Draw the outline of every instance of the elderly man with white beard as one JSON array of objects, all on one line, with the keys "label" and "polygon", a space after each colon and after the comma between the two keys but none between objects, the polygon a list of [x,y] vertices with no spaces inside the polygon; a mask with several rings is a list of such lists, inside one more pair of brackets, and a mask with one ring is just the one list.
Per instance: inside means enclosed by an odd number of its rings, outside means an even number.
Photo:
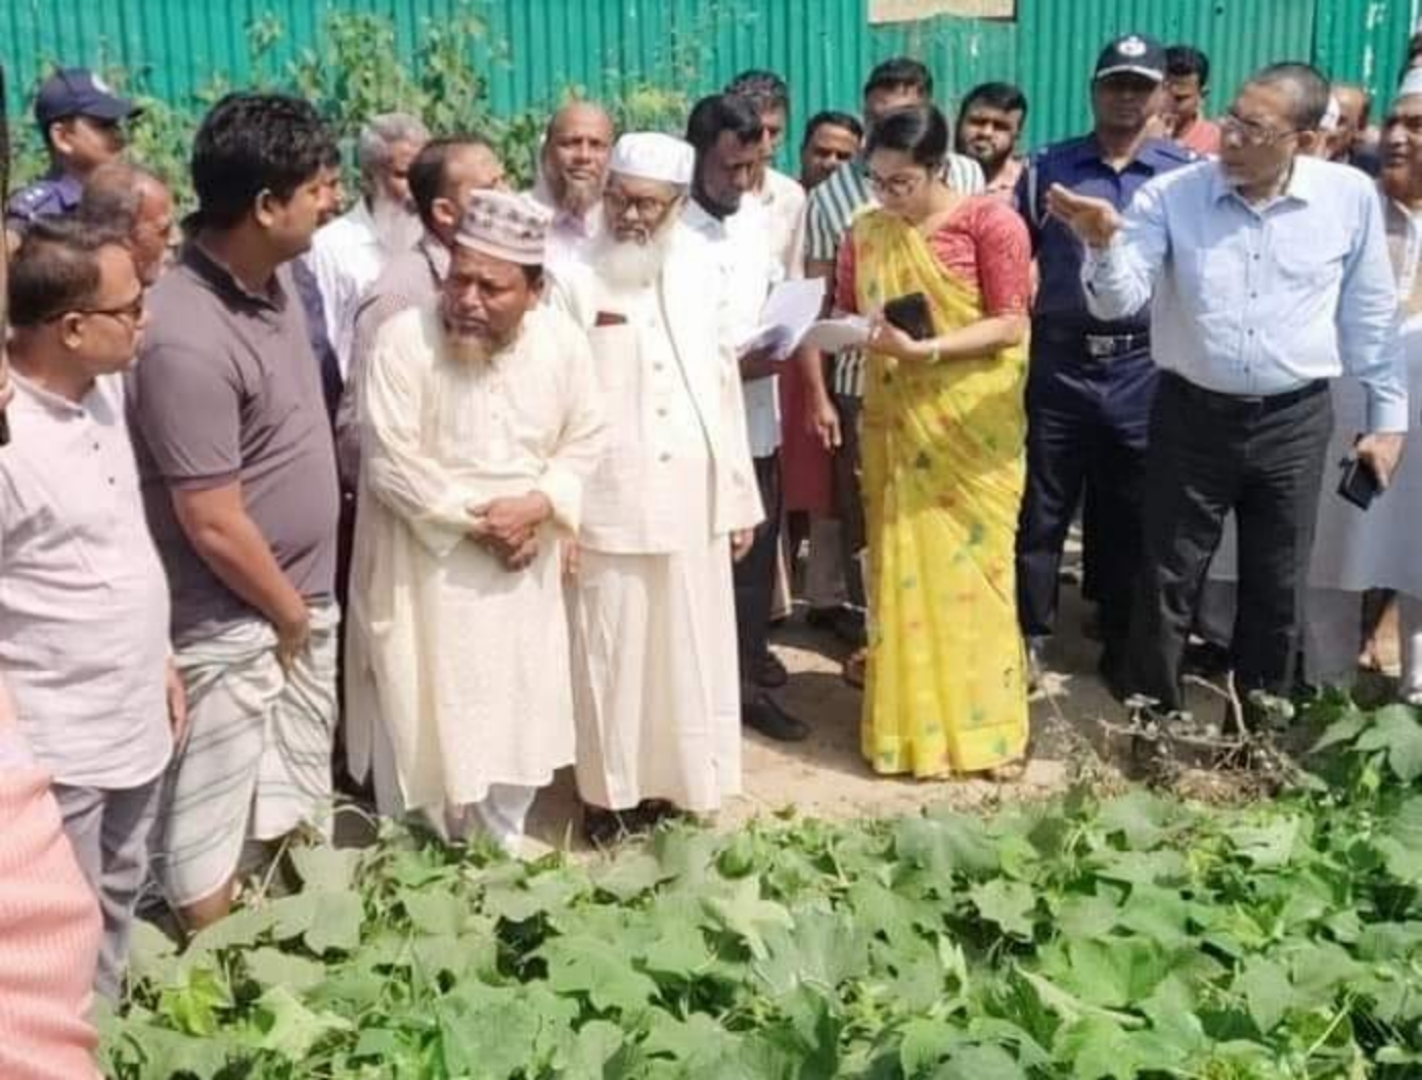
[{"label": "elderly man with white beard", "polygon": [[610,447],[586,488],[576,573],[571,589],[574,698],[578,735],[577,775],[589,840],[600,844],[645,828],[674,810],[710,813],[741,789],[740,710],[732,557],[743,556],[763,515],[749,450],[743,397],[728,314],[719,290],[716,259],[706,239],[680,221],[696,159],[691,145],[666,134],[624,134],[613,151],[603,204],[607,231],[564,276],[566,299],[591,340],[601,403],[609,419]]},{"label": "elderly man with white beard", "polygon": [[378,808],[388,816],[420,811],[451,838],[482,829],[508,850],[517,850],[536,791],[573,760],[575,742],[560,545],[579,528],[584,483],[602,454],[604,425],[586,336],[567,316],[540,303],[548,213],[524,197],[499,191],[473,193],[453,245],[440,303],[397,314],[378,331],[358,395],[363,445],[350,615],[351,652],[366,659],[347,670],[348,746],[356,780],[373,764]]},{"label": "elderly man with white beard", "polygon": [[334,348],[343,380],[349,378],[356,312],[362,298],[390,260],[410,250],[424,233],[409,187],[409,169],[430,136],[420,119],[399,112],[372,117],[362,128],[356,149],[361,181],[361,196],[350,210],[317,231],[308,259],[322,296],[328,338]]}]

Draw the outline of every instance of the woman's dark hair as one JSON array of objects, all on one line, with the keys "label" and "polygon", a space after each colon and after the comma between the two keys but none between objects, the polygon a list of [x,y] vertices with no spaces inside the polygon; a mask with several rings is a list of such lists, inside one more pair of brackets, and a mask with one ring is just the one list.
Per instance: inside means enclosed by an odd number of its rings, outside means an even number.
[{"label": "woman's dark hair", "polygon": [[198,199],[201,224],[222,230],[238,225],[252,210],[260,194],[265,191],[280,201],[288,201],[297,189],[312,180],[332,157],[334,138],[310,102],[281,94],[233,93],[220,100],[205,117],[195,137],[192,161],[193,186]]},{"label": "woman's dark hair", "polygon": [[688,119],[686,139],[700,155],[705,154],[716,144],[723,132],[731,132],[743,146],[760,140],[763,133],[763,125],[756,107],[742,95],[721,93],[704,97],[694,106]]},{"label": "woman's dark hair", "polygon": [[864,151],[866,158],[878,150],[898,151],[908,154],[916,164],[931,169],[940,166],[946,158],[949,144],[949,132],[947,122],[941,111],[935,105],[925,104],[894,110],[885,115],[870,131]]},{"label": "woman's dark hair", "polygon": [[858,139],[863,139],[863,126],[857,117],[845,112],[826,110],[815,114],[806,125],[801,147],[808,146],[819,128],[825,126],[839,127],[850,132]]}]

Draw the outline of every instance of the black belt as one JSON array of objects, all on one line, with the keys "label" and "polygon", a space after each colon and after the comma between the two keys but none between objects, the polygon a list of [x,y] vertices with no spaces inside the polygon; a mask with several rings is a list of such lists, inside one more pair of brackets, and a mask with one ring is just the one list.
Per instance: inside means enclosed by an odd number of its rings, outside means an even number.
[{"label": "black belt", "polygon": [[1210,390],[1200,386],[1173,372],[1163,372],[1162,377],[1178,392],[1190,399],[1191,403],[1214,412],[1249,412],[1259,415],[1273,413],[1290,407],[1327,391],[1328,380],[1319,379],[1292,390],[1270,395],[1237,395]]},{"label": "black belt", "polygon": [[1067,346],[1080,350],[1093,360],[1107,360],[1128,354],[1149,351],[1150,339],[1148,332],[1135,332],[1111,334],[1086,332],[1077,328],[1055,327],[1049,324],[1039,324],[1035,334],[1040,341]]}]

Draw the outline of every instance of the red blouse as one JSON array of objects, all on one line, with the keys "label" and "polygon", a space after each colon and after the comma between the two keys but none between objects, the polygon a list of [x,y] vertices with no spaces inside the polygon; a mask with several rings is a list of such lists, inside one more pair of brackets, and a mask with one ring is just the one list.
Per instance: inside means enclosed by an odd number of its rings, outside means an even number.
[{"label": "red blouse", "polygon": [[[1032,289],[1030,239],[1024,222],[1013,209],[992,196],[974,196],[965,200],[928,238],[929,247],[944,269],[980,293],[984,317],[1029,313]],[[852,230],[840,248],[836,273],[836,306],[842,311],[857,312],[856,256]]]}]

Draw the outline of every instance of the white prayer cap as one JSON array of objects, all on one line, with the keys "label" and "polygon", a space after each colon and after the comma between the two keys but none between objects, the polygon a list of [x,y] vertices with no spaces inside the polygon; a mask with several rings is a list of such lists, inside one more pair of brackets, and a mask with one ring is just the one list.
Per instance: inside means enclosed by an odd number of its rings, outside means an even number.
[{"label": "white prayer cap", "polygon": [[1422,68],[1413,68],[1406,73],[1399,87],[1396,97],[1399,98],[1416,95],[1422,95]]},{"label": "white prayer cap", "polygon": [[523,265],[541,265],[545,260],[545,248],[547,232],[552,216],[550,211],[526,196],[497,190],[477,190],[471,195],[454,240],[459,245],[501,259]]},{"label": "white prayer cap", "polygon": [[1332,132],[1337,130],[1340,124],[1342,110],[1336,95],[1330,94],[1327,107],[1319,125],[1319,130],[1325,132]]},{"label": "white prayer cap", "polygon": [[636,132],[622,135],[614,145],[608,171],[631,177],[674,184],[685,187],[692,182],[695,162],[695,151],[689,143],[677,137],[657,132]]}]

